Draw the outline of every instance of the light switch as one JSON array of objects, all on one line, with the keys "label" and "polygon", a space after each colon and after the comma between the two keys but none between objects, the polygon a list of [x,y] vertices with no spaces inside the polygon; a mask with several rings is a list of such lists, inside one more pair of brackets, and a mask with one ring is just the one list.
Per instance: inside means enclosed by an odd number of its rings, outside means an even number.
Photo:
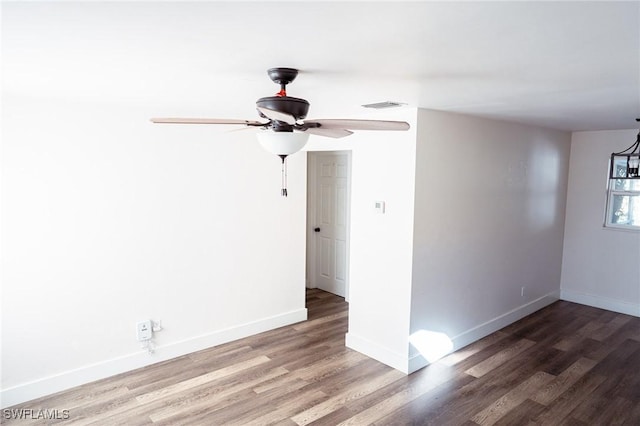
[{"label": "light switch", "polygon": [[376,213],[383,214],[385,213],[385,202],[383,201],[375,201],[374,207],[376,212]]}]

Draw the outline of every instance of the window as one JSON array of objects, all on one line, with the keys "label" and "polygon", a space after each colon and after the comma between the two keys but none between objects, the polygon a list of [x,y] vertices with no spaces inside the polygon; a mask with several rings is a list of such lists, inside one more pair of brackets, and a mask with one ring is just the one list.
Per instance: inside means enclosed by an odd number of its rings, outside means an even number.
[{"label": "window", "polygon": [[616,159],[613,165],[614,176],[620,178],[609,178],[605,226],[609,227],[633,230],[640,230],[640,179],[625,179],[627,171],[627,164],[625,159]]}]

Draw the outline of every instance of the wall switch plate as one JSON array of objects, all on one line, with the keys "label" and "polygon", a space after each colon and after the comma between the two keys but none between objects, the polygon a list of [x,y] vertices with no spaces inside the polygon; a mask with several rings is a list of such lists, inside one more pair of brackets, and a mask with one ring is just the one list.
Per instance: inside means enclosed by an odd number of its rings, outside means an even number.
[{"label": "wall switch plate", "polygon": [[374,208],[376,212],[376,213],[383,214],[385,213],[385,202],[383,201],[375,201]]},{"label": "wall switch plate", "polygon": [[153,331],[152,326],[152,320],[146,320],[137,323],[136,332],[138,342],[139,341],[146,341],[152,339],[152,335]]}]

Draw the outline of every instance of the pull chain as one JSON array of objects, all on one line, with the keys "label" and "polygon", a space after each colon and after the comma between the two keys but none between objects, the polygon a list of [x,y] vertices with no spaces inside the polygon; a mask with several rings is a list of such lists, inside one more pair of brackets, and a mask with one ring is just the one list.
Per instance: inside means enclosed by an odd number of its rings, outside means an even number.
[{"label": "pull chain", "polygon": [[280,156],[282,160],[282,184],[281,195],[285,197],[287,197],[287,172],[286,159],[287,155],[280,155]]}]

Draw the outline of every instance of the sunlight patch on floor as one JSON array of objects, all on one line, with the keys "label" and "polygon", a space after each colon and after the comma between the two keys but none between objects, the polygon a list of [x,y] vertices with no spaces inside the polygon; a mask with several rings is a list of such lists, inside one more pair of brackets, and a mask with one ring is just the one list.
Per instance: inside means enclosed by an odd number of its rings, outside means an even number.
[{"label": "sunlight patch on floor", "polygon": [[420,353],[428,362],[433,363],[453,351],[453,343],[449,337],[445,333],[426,330],[420,330],[409,336],[409,341]]}]

